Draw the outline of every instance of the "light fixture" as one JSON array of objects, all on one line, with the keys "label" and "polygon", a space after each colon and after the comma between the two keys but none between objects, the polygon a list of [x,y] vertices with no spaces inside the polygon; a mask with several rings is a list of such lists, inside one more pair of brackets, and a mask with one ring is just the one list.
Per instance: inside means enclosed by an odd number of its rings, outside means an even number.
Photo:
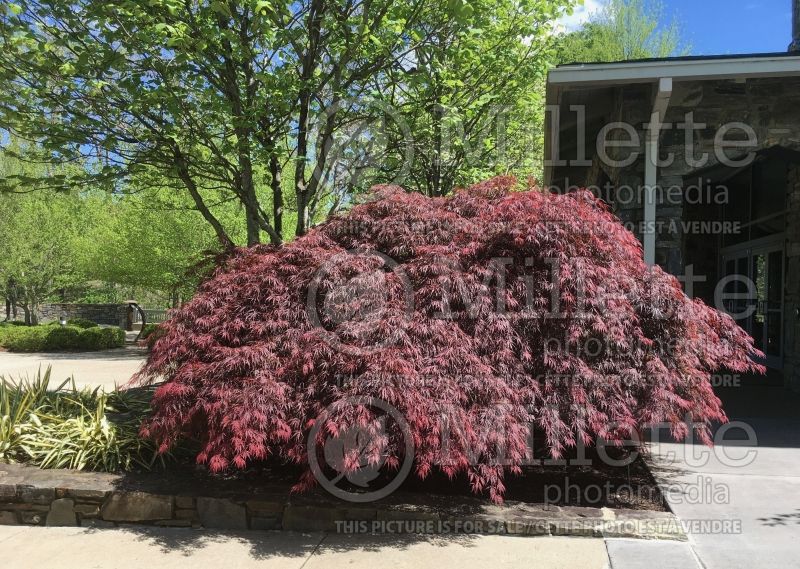
[{"label": "light fixture", "polygon": [[60,324],[62,327],[66,327],[67,323],[67,316],[65,315],[61,315],[60,320]]}]

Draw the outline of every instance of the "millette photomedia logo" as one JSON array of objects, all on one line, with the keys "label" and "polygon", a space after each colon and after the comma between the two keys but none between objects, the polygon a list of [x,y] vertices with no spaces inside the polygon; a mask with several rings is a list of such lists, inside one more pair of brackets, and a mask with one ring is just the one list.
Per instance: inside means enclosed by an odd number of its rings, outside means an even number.
[{"label": "millette photomedia logo", "polygon": [[362,503],[375,501],[386,497],[399,488],[411,471],[414,458],[414,446],[409,426],[401,412],[384,400],[371,397],[354,397],[339,401],[325,409],[316,420],[309,434],[308,443],[308,459],[311,470],[317,481],[327,492],[345,501]]}]

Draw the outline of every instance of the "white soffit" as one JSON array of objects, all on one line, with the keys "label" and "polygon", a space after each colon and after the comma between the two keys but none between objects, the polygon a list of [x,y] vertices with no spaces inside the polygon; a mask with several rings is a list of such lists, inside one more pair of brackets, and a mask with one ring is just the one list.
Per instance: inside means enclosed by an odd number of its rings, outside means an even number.
[{"label": "white soffit", "polygon": [[795,76],[800,76],[800,56],[780,56],[776,55],[717,59],[681,59],[658,61],[627,62],[603,64],[576,64],[559,67],[551,70],[547,81],[552,86],[627,84],[652,82],[664,77],[671,77],[674,81],[689,80],[703,80]]}]

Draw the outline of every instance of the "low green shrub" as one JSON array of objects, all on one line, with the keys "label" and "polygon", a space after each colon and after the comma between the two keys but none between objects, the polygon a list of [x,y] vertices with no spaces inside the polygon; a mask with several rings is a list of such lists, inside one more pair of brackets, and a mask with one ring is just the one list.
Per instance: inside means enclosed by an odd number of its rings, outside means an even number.
[{"label": "low green shrub", "polygon": [[151,324],[146,324],[142,329],[139,336],[141,340],[146,340],[157,330],[158,326],[157,324]]},{"label": "low green shrub", "polygon": [[44,351],[47,343],[47,335],[56,328],[47,324],[46,326],[39,326],[17,327],[6,329],[0,339],[2,342],[3,347],[13,352],[40,352]]},{"label": "low green shrub", "polygon": [[45,338],[44,351],[49,352],[73,350],[78,349],[82,329],[70,326],[62,327],[58,326],[49,331]]},{"label": "low green shrub", "polygon": [[84,329],[94,328],[99,326],[98,324],[90,320],[82,318],[72,318],[67,321],[67,325]]},{"label": "low green shrub", "polygon": [[114,472],[138,467],[149,468],[159,459],[162,463],[171,456],[158,455],[153,444],[139,437],[139,427],[143,418],[149,414],[152,391],[143,389],[105,393],[99,389],[77,389],[73,381],[68,380],[54,389],[50,389],[51,371],[49,367],[42,376],[41,369],[34,378],[13,381],[0,376],[0,461],[28,463],[43,468],[71,468]]},{"label": "low green shrub", "polygon": [[0,348],[5,346],[4,338],[13,333],[14,330],[21,327],[28,327],[24,322],[14,321],[4,321],[0,323]]},{"label": "low green shrub", "polygon": [[102,328],[98,327],[83,330],[80,334],[78,342],[78,348],[87,351],[94,351],[122,347],[125,342],[125,332],[119,328]]},{"label": "low green shrub", "polygon": [[143,328],[140,343],[151,349],[160,337],[164,335],[164,328],[159,324],[148,324]]},{"label": "low green shrub", "polygon": [[22,327],[7,327],[0,331],[0,345],[10,351],[15,352],[47,352],[70,351],[95,351],[122,347],[125,343],[125,332],[118,327],[102,328],[97,326],[90,328],[83,328],[72,326],[61,327],[58,323],[38,326]]}]

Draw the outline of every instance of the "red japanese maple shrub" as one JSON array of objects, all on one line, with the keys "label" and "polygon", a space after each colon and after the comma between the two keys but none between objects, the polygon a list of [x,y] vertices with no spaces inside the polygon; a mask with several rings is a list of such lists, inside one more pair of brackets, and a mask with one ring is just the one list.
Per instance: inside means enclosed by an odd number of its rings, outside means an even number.
[{"label": "red japanese maple shrub", "polygon": [[[196,460],[217,471],[274,456],[308,466],[307,443],[312,426],[323,416],[320,436],[335,436],[354,426],[374,426],[374,410],[352,402],[376,397],[401,411],[413,439],[415,473],[424,478],[435,467],[451,476],[466,471],[475,492],[487,491],[493,500],[502,501],[504,472],[518,472],[526,456],[531,429],[542,436],[553,458],[580,442],[591,444],[600,437],[619,444],[647,424],[667,422],[677,437],[687,434],[686,420],[695,423],[700,439],[710,443],[709,423],[727,420],[710,386],[710,374],[724,367],[739,372],[761,370],[750,358],[755,352],[751,339],[730,317],[685,296],[676,278],[644,264],[639,242],[588,192],[559,196],[533,188],[519,192],[513,178],[496,178],[444,198],[432,199],[394,187],[376,187],[370,200],[282,247],[262,246],[239,250],[202,285],[197,295],[166,322],[141,376],[145,381],[163,377],[143,432],[167,449],[182,437],[198,438],[203,447]],[[396,468],[405,455],[398,428],[383,433],[374,428],[368,461],[385,455],[387,468]],[[344,469],[358,469],[360,456],[346,455]],[[314,484],[308,472],[297,485],[301,490]]]}]

